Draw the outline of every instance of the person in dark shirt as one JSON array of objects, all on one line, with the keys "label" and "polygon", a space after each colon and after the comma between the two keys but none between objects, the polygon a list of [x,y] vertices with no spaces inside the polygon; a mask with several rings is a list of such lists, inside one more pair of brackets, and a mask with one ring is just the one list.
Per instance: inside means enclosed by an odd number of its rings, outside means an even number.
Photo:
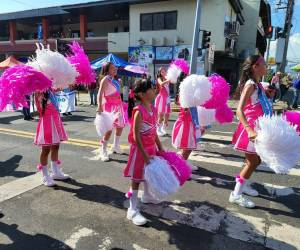
[{"label": "person in dark shirt", "polygon": [[300,93],[300,73],[298,76],[298,79],[294,81],[293,86],[294,91],[294,95],[292,107],[293,109],[297,109],[298,107],[298,101]]}]

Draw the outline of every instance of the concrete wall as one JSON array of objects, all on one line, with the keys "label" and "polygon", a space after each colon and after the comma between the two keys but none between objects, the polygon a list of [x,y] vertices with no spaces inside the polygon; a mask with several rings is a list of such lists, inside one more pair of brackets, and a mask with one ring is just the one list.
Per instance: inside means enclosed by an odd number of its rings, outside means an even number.
[{"label": "concrete wall", "polygon": [[254,54],[256,50],[257,25],[259,18],[260,1],[255,1],[241,0],[241,2],[244,8],[243,9],[243,15],[245,19],[245,23],[241,26],[239,39],[237,45],[238,53],[243,53],[243,51],[248,51],[250,55],[251,54]]},{"label": "concrete wall", "polygon": [[[139,45],[138,40],[142,38],[146,43],[146,45],[153,45],[157,46],[164,45],[175,45],[174,41],[178,37],[183,40],[183,44],[192,44],[194,23],[196,3],[196,0],[171,0],[173,1],[168,1],[152,3],[131,5],[130,8],[130,46],[135,46]],[[233,20],[236,20],[236,15],[228,1],[229,0],[203,0],[201,10],[201,29],[212,30],[211,42],[216,43],[216,50],[224,51],[225,47],[224,29],[225,17],[231,15]],[[147,13],[161,12],[164,11],[178,11],[177,22],[177,30],[150,31],[140,31],[140,14]],[[154,43],[151,42],[153,38]]]}]

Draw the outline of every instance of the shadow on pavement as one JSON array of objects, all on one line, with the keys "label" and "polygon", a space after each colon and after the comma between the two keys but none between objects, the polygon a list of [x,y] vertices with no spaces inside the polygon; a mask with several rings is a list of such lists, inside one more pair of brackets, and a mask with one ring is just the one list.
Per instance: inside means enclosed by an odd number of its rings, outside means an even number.
[{"label": "shadow on pavement", "polygon": [[28,176],[33,174],[36,172],[20,171],[16,170],[19,166],[19,164],[23,156],[19,155],[15,155],[9,159],[5,161],[0,162],[0,178],[3,177],[10,176],[17,177],[19,178]]},{"label": "shadow on pavement", "polygon": [[10,225],[0,222],[0,232],[8,237],[12,242],[7,244],[0,244],[0,249],[11,250],[16,250],[25,249],[36,250],[54,250],[58,249],[71,250],[71,248],[62,242],[47,235],[43,234],[38,234],[32,235],[25,233],[18,229],[18,224],[12,224]]}]

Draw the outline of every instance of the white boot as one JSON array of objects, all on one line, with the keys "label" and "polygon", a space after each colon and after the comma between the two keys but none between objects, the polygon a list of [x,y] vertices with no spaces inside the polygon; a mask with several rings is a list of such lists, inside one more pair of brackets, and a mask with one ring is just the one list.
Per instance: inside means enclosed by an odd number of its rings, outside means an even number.
[{"label": "white boot", "polygon": [[161,131],[163,135],[166,135],[167,134],[166,129],[166,125],[163,123],[161,127]]},{"label": "white boot", "polygon": [[114,154],[112,153],[122,154],[122,151],[120,145],[120,136],[116,136],[116,134],[114,138],[114,143],[111,149],[111,152],[109,153]]},{"label": "white boot", "polygon": [[102,145],[100,149],[100,157],[101,161],[105,162],[109,161],[109,159],[107,151],[107,145],[108,141],[104,141],[103,140]]},{"label": "white boot", "polygon": [[55,184],[52,178],[49,174],[47,165],[45,166],[39,165],[38,168],[38,170],[42,172],[43,177],[42,178],[42,184],[49,187],[54,186]]},{"label": "white boot", "polygon": [[65,180],[70,178],[70,176],[66,174],[63,173],[60,167],[60,163],[59,161],[55,162],[56,161],[51,161],[51,166],[52,172],[51,177],[56,180]]},{"label": "white boot", "polygon": [[162,131],[162,126],[164,126],[159,124],[157,128],[157,132],[156,130],[158,136],[160,137],[165,135],[164,134]]}]

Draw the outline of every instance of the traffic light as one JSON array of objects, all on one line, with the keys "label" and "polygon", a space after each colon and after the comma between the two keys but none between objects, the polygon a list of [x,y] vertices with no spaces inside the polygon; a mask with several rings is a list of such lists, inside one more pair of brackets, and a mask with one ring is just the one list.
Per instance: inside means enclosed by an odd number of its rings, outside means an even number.
[{"label": "traffic light", "polygon": [[203,30],[202,41],[201,49],[202,47],[202,49],[206,49],[209,48],[210,39],[211,33],[210,31]]},{"label": "traffic light", "polygon": [[272,38],[273,36],[273,26],[269,26],[266,34],[266,38]]},{"label": "traffic light", "polygon": [[275,27],[275,39],[277,39],[281,37],[283,37],[283,33],[282,28],[278,27]]}]

